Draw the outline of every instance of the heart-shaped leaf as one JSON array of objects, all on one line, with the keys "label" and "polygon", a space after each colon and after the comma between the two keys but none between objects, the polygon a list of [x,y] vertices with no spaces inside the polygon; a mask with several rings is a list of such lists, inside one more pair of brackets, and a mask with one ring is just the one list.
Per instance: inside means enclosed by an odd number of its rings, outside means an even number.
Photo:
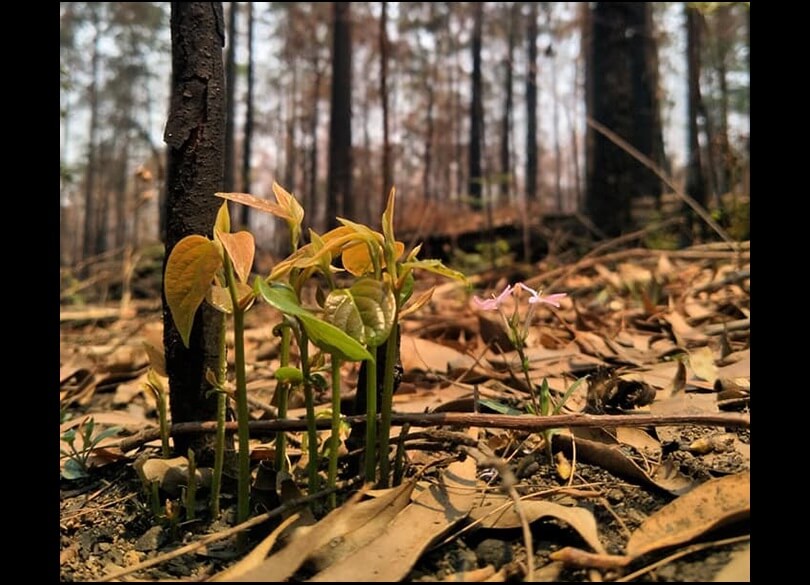
[{"label": "heart-shaped leaf", "polygon": [[374,347],[382,344],[388,337],[393,325],[396,308],[395,296],[389,287],[374,279],[366,278],[358,281],[349,289],[334,290],[327,296],[324,306],[326,320],[333,324],[361,343]]},{"label": "heart-shaped leaf", "polygon": [[262,279],[257,277],[254,282],[254,291],[273,307],[286,314],[298,317],[303,325],[311,341],[324,351],[337,354],[340,359],[350,361],[373,360],[371,354],[357,341],[338,328],[316,317],[309,311],[301,306],[292,288],[287,285],[276,283],[269,284]]},{"label": "heart-shaped leaf", "polygon": [[215,230],[216,237],[220,240],[233,265],[234,270],[240,282],[246,283],[252,267],[255,251],[255,241],[253,235],[246,231],[242,231],[232,234],[227,233]]},{"label": "heart-shaped leaf", "polygon": [[184,345],[188,347],[195,313],[207,294],[215,275],[222,265],[222,260],[217,245],[210,240],[200,235],[189,235],[175,245],[167,261],[164,282],[164,291],[169,308]]}]

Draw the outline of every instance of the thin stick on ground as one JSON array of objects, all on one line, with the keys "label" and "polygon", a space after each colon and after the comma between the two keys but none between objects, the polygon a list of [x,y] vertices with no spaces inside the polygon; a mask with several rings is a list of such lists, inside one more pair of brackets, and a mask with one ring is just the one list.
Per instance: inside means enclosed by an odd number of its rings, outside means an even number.
[{"label": "thin stick on ground", "polygon": [[[496,470],[500,476],[502,488],[512,500],[516,513],[520,519],[527,559],[527,568],[526,581],[534,582],[534,552],[532,536],[528,520],[521,504],[521,499],[515,487],[519,483],[516,477],[505,460],[492,454],[488,454],[479,449],[465,446],[461,448],[475,459],[479,467],[492,468]],[[482,444],[481,449],[489,450]]]},{"label": "thin stick on ground", "polygon": [[[591,428],[596,427],[613,428],[621,426],[637,427],[663,425],[670,426],[697,425],[719,427],[750,428],[750,415],[727,413],[659,415],[655,414],[633,414],[599,415],[579,414],[544,416],[461,413],[409,413],[392,415],[392,423],[398,425],[409,423],[414,427],[426,427],[446,425],[468,427],[474,426],[528,431],[535,432],[553,428]],[[284,419],[265,421],[250,421],[249,426],[252,433],[307,430],[307,420]],[[159,429],[148,429],[109,445],[104,448],[119,447],[124,453],[160,437]],[[170,429],[172,436],[185,434],[212,433],[216,431],[216,423],[212,421],[176,423]],[[366,415],[344,417],[345,422],[351,425],[365,422]],[[327,419],[316,419],[316,427],[323,429],[330,428],[332,422]],[[236,431],[236,422],[230,421],[225,424],[228,431]]]}]

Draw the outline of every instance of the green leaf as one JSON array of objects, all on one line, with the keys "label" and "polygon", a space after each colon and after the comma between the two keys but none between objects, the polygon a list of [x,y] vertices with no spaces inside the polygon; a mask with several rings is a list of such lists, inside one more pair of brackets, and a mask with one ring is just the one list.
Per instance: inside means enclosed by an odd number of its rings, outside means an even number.
[{"label": "green leaf", "polygon": [[289,285],[275,282],[269,283],[257,276],[254,282],[254,292],[272,306],[278,310],[288,315],[299,316],[303,314],[310,314],[307,310],[301,307],[295,292]]},{"label": "green leaf", "polygon": [[287,285],[279,283],[273,283],[269,284],[258,276],[254,282],[254,291],[270,305],[284,313],[298,317],[303,325],[311,341],[317,346],[328,353],[336,353],[342,359],[348,361],[373,360],[371,354],[359,343],[344,332],[329,323],[318,318],[309,311],[301,306],[292,288]]},{"label": "green leaf", "polygon": [[110,437],[114,436],[119,433],[123,428],[119,426],[115,426],[107,429],[103,431],[94,437],[92,443],[94,445],[96,445],[104,439]]},{"label": "green leaf", "polygon": [[501,414],[508,415],[524,415],[523,411],[519,410],[507,405],[497,401],[491,399],[485,398],[479,398],[479,403]]},{"label": "green leaf", "polygon": [[87,472],[80,462],[74,459],[68,459],[65,463],[62,469],[61,474],[64,479],[69,481],[89,477]]},{"label": "green leaf", "polygon": [[343,361],[357,361],[366,360],[373,361],[372,355],[357,341],[340,329],[310,314],[298,315],[311,341],[325,352],[335,354]]},{"label": "green leaf", "polygon": [[189,347],[189,340],[195,314],[207,293],[216,273],[223,264],[216,243],[200,235],[189,235],[175,245],[167,261],[164,282],[164,290],[167,302],[175,324],[185,346]]},{"label": "green leaf", "polygon": [[303,382],[303,372],[298,368],[290,366],[284,366],[279,368],[275,372],[274,377],[280,382],[295,384]]},{"label": "green leaf", "polygon": [[423,259],[405,262],[401,266],[406,269],[422,269],[450,278],[463,281],[467,280],[466,276],[462,273],[444,266],[440,260],[436,259]]},{"label": "green leaf", "polygon": [[396,308],[395,296],[389,287],[374,279],[367,278],[359,280],[349,289],[341,289],[333,291],[327,296],[324,306],[326,320],[339,328],[361,343],[374,347],[381,345],[388,337],[393,325]]}]

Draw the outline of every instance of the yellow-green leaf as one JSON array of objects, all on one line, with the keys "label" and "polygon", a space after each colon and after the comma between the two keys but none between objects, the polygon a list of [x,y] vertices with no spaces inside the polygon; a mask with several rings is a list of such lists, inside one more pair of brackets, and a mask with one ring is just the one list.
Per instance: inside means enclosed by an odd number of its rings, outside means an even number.
[{"label": "yellow-green leaf", "polygon": [[388,198],[386,208],[382,216],[382,227],[385,240],[388,244],[395,242],[394,231],[394,213],[396,189],[392,187]]},{"label": "yellow-green leaf", "polygon": [[304,210],[295,197],[274,181],[272,188],[279,206],[284,209],[287,216],[287,221],[291,234],[291,238],[295,247],[300,239],[301,227],[304,216]]},{"label": "yellow-green leaf", "polygon": [[241,231],[234,234],[224,233],[217,230],[215,233],[225,249],[233,265],[234,270],[240,282],[246,283],[252,267],[255,251],[255,243],[253,235],[246,231]]},{"label": "yellow-green leaf", "polygon": [[417,260],[403,263],[402,266],[405,269],[412,269],[417,268],[429,271],[450,278],[463,281],[467,280],[466,276],[462,273],[444,266],[440,260],[436,259],[426,259],[422,260]]},{"label": "yellow-green leaf", "polygon": [[423,293],[418,297],[409,305],[407,307],[400,311],[399,316],[400,319],[407,315],[417,311],[431,300],[436,287],[435,286]]},{"label": "yellow-green leaf", "polygon": [[215,243],[200,235],[189,235],[175,245],[167,261],[164,282],[164,291],[173,319],[184,344],[188,348],[190,335],[196,310],[205,298],[216,273],[223,263]]},{"label": "yellow-green leaf", "polygon": [[245,193],[227,193],[222,192],[214,194],[218,197],[228,200],[262,211],[275,215],[286,220],[293,219],[284,208],[277,204],[267,200],[259,198],[253,195]]},{"label": "yellow-green leaf", "polygon": [[224,202],[218,211],[214,226],[215,231],[218,230],[224,233],[230,233],[230,220],[228,207],[227,202]]},{"label": "yellow-green leaf", "polygon": [[[355,276],[360,276],[372,272],[374,268],[368,245],[364,241],[346,248],[342,254],[342,261],[345,269]],[[405,245],[401,242],[395,242],[395,258],[399,258],[404,253]],[[385,258],[380,257],[381,269],[386,266]]]}]

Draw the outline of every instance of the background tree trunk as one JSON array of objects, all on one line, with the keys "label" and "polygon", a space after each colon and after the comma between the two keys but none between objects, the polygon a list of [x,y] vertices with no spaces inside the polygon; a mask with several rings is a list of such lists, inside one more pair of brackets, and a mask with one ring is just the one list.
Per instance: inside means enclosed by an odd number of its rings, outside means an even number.
[{"label": "background tree trunk", "polygon": [[530,3],[527,28],[527,50],[526,101],[527,116],[526,137],[526,176],[525,181],[526,203],[528,205],[537,200],[538,149],[537,142],[537,43],[538,30],[537,25],[537,3]]},{"label": "background tree trunk", "polygon": [[[200,234],[212,237],[213,224],[222,201],[213,195],[223,188],[224,138],[225,125],[222,50],[224,43],[222,2],[171,2],[172,71],[172,90],[170,110],[164,138],[168,146],[166,259],[180,239],[191,234]],[[205,303],[197,313],[191,333],[189,349],[185,347],[175,326],[164,296],[163,303],[164,339],[166,364],[169,375],[172,421],[176,423],[198,420],[214,420],[216,412],[217,397],[207,395],[212,388],[205,378],[206,369],[216,370],[218,362],[218,331],[222,323],[222,315]],[[213,435],[175,437],[176,453],[185,454],[190,446],[194,448],[202,465],[210,464],[212,455]]]},{"label": "background tree trunk", "polygon": [[[226,102],[225,125],[224,192],[232,192],[236,190],[235,179],[235,103],[236,69],[237,20],[239,8],[237,2],[230,2],[227,40],[225,79]],[[230,205],[231,211],[235,211],[238,206]]]},{"label": "background tree trunk", "polygon": [[508,198],[512,184],[512,177],[510,143],[513,105],[513,73],[514,51],[517,34],[517,19],[519,7],[519,3],[512,3],[508,8],[508,50],[504,65],[504,84],[505,100],[501,128],[500,160],[501,174],[499,182],[499,192],[505,202]]},{"label": "background tree trunk", "polygon": [[[241,185],[244,192],[250,193],[252,188],[251,171],[252,144],[254,120],[254,105],[253,100],[254,78],[253,47],[254,23],[253,2],[247,2],[248,18],[248,38],[247,42],[248,48],[247,79],[246,111],[245,118],[241,176]],[[249,226],[249,207],[244,205],[239,207],[241,212],[240,221],[241,225],[246,228]]]},{"label": "background tree trunk", "polygon": [[355,213],[352,192],[352,119],[351,102],[352,90],[351,37],[351,8],[349,2],[334,2],[333,50],[329,150],[329,170],[326,220],[329,228],[337,226],[336,216],[341,216],[354,219]]},{"label": "background tree trunk", "polygon": [[483,114],[481,56],[483,9],[483,2],[475,2],[474,7],[474,17],[472,41],[471,45],[473,66],[472,75],[472,94],[470,116],[469,173],[469,183],[468,190],[472,209],[481,209],[483,188],[482,157]]},{"label": "background tree trunk", "polygon": [[[701,110],[700,71],[700,43],[701,29],[700,22],[701,16],[697,9],[692,8],[686,3],[684,7],[686,17],[687,41],[688,92],[687,113],[688,134],[687,139],[687,172],[686,189],[688,194],[700,204],[705,205],[707,198],[706,179],[702,161],[699,139],[699,130],[698,117]],[[691,243],[695,218],[690,208],[688,216],[686,239]]]},{"label": "background tree trunk", "polygon": [[[660,163],[656,137],[660,133],[660,117],[657,113],[656,86],[657,78],[650,63],[649,43],[653,42],[650,29],[649,3],[621,2],[597,2],[590,20],[592,25],[587,88],[591,93],[587,99],[589,117],[608,128],[649,158]],[[587,210],[594,224],[610,238],[633,228],[631,202],[635,196],[660,194],[660,180],[619,146],[589,126],[588,151]]]},{"label": "background tree trunk", "polygon": [[96,218],[96,195],[95,191],[97,166],[98,104],[99,64],[100,20],[97,7],[90,12],[94,31],[94,37],[91,61],[91,80],[88,95],[90,111],[90,118],[88,136],[87,161],[85,179],[85,195],[84,228],[82,254],[82,258],[86,259],[96,254],[95,241],[97,227]]},{"label": "background tree trunk", "polygon": [[388,59],[387,10],[387,2],[382,2],[382,11],[380,19],[380,34],[379,39],[380,61],[380,96],[382,104],[383,145],[382,150],[383,183],[382,188],[381,209],[385,208],[390,189],[394,186],[392,174],[388,117],[389,107],[387,82],[388,76]]}]

